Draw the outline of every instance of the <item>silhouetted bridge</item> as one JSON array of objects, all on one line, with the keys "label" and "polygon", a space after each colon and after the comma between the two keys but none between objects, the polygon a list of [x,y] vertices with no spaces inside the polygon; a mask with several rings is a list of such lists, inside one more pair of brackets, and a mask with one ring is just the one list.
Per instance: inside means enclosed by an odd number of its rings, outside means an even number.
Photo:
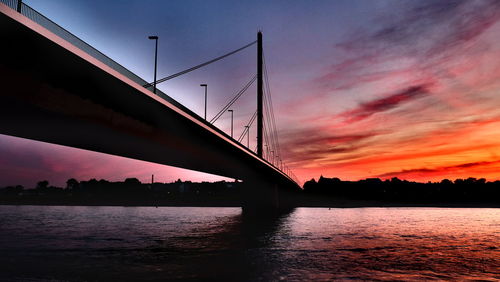
[{"label": "silhouetted bridge", "polygon": [[[279,149],[275,127],[267,130],[265,125],[274,125],[269,88],[265,89],[266,72],[263,68],[262,35],[258,33],[258,40],[225,55],[177,74],[149,83],[142,79],[26,5],[14,0],[0,0],[0,35],[2,39],[0,54],[0,133],[163,164],[239,179],[248,183],[244,197],[244,207],[253,210],[269,207],[275,208],[285,205],[283,194],[300,189],[291,172],[277,157]],[[239,140],[235,139],[157,89],[156,84],[228,56],[257,43],[257,74],[231,101],[238,98],[252,82],[257,81],[257,109]],[[257,120],[257,153],[240,143],[255,120]],[[221,113],[230,108],[226,104]],[[265,109],[272,112],[264,116]]]}]

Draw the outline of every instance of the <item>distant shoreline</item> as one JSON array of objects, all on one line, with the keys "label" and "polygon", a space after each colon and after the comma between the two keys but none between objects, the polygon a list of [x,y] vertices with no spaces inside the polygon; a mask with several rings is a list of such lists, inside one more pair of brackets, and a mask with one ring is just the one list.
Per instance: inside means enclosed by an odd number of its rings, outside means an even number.
[{"label": "distant shoreline", "polygon": [[[68,179],[65,188],[51,186],[48,181],[39,181],[34,189],[25,189],[20,185],[0,188],[0,205],[91,206],[192,207],[241,207],[247,196],[244,192],[252,188],[239,181],[229,182],[224,181],[199,183],[179,180],[171,183],[141,183],[137,178],[129,178],[119,182],[111,182],[103,179],[99,180],[78,181],[74,179]],[[488,182],[484,179],[473,178],[424,183],[411,182],[394,178],[390,180],[383,180],[376,178],[357,181],[343,181],[337,178],[320,177],[318,181],[314,180],[307,181],[301,191],[283,191],[278,200],[296,207],[351,208],[376,207],[430,207],[453,208],[500,208],[500,181]]]},{"label": "distant shoreline", "polygon": [[[295,208],[406,208],[404,207],[413,208],[496,208],[500,208],[500,204],[494,203],[395,203],[373,202],[372,203],[353,201],[354,202],[326,203],[306,203],[298,204]],[[239,208],[243,205],[232,203],[202,203],[186,202],[154,204],[148,203],[138,203],[134,204],[130,203],[74,203],[52,202],[20,202],[14,201],[10,202],[2,201],[0,204],[2,206],[65,206],[100,207],[174,207],[230,207]]]}]

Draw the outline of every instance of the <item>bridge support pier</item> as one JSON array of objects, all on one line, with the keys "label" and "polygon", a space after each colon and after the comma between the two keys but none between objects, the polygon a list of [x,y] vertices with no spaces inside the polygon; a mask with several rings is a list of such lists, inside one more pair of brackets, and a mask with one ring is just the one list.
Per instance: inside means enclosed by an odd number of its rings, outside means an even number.
[{"label": "bridge support pier", "polygon": [[242,193],[242,204],[243,214],[246,216],[264,216],[276,215],[289,212],[296,207],[295,200],[296,193],[293,190],[275,183],[270,182],[252,181],[245,181]]}]

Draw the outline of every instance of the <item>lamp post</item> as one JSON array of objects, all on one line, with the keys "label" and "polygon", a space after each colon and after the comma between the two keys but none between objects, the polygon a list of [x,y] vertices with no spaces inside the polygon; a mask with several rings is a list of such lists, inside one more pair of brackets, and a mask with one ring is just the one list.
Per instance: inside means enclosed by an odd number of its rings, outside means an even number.
[{"label": "lamp post", "polygon": [[232,111],[231,109],[227,111],[231,113],[231,138],[233,138],[233,110]]},{"label": "lamp post", "polygon": [[158,36],[149,36],[148,38],[151,40],[155,40],[155,59],[154,74],[153,91],[156,95],[156,90],[157,72],[157,54],[158,40]]},{"label": "lamp post", "polygon": [[207,109],[207,84],[200,84],[200,86],[205,88],[205,109],[204,118],[206,121]]}]

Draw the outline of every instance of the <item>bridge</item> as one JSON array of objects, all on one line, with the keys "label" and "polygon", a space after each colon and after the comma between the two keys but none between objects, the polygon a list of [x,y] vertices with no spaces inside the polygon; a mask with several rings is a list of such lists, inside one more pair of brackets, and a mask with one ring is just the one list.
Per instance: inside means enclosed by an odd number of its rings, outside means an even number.
[{"label": "bridge", "polygon": [[[292,173],[277,157],[279,151],[266,70],[263,61],[262,35],[259,31],[256,41],[232,52],[168,77],[148,82],[139,77],[22,2],[17,0],[0,0],[0,35],[2,39],[0,46],[0,133],[25,138],[100,152],[167,165],[209,173],[241,180],[246,184],[242,203],[244,210],[251,211],[277,209],[290,206],[285,195],[301,189]],[[257,44],[257,75],[210,121],[201,117],[156,88],[157,84],[194,70]],[[214,126],[212,122],[229,109],[230,105],[255,81],[257,82],[257,109],[240,138],[236,139]],[[250,135],[249,128],[257,119],[257,148],[256,152],[244,145],[244,137]]]}]

